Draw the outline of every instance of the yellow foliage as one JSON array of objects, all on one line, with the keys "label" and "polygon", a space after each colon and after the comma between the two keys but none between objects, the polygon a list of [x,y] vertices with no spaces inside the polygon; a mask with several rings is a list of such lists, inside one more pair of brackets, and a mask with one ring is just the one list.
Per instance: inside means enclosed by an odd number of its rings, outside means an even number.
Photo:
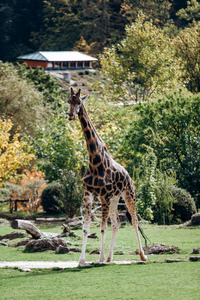
[{"label": "yellow foliage", "polygon": [[0,182],[5,181],[6,181],[15,175],[18,169],[29,163],[34,157],[34,155],[24,151],[25,146],[27,146],[24,142],[19,139],[19,135],[17,132],[11,139],[10,135],[10,131],[13,125],[11,120],[4,120],[0,119]]}]

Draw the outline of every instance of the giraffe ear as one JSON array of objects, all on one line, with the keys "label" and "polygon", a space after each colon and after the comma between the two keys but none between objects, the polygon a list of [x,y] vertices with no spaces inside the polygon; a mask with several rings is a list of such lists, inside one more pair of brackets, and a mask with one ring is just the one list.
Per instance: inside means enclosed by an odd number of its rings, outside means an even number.
[{"label": "giraffe ear", "polygon": [[83,104],[85,104],[87,99],[88,99],[88,97],[90,96],[86,95],[82,97],[81,96],[81,100]]},{"label": "giraffe ear", "polygon": [[79,90],[76,94],[77,97],[81,97],[80,96],[81,89],[79,89]]},{"label": "giraffe ear", "polygon": [[71,88],[71,95],[75,94],[74,93],[74,91],[72,87]]}]

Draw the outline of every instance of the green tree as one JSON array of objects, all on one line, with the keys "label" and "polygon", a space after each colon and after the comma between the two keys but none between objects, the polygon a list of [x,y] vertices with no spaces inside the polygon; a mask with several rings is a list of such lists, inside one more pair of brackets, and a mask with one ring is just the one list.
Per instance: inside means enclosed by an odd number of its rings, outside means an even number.
[{"label": "green tree", "polygon": [[140,15],[134,23],[126,27],[126,35],[117,48],[113,46],[112,48],[106,49],[101,57],[102,74],[108,78],[107,83],[104,87],[105,93],[112,92],[111,96],[116,98],[128,100],[132,99],[136,100],[140,97],[144,98],[148,95],[159,91],[163,91],[176,84],[179,73],[179,69],[177,61],[174,56],[175,53],[170,45],[170,41],[168,37],[164,35],[164,32],[160,29],[153,25],[152,21],[145,21],[144,15]]},{"label": "green tree", "polygon": [[176,179],[173,173],[168,171],[164,172],[157,168],[157,159],[155,154],[152,148],[146,146],[147,152],[143,158],[140,167],[134,167],[133,178],[136,186],[137,206],[137,211],[144,219],[155,222],[159,224],[170,224],[172,220],[173,214],[173,206],[174,198],[172,194],[172,187],[174,187],[176,183]]},{"label": "green tree", "polygon": [[[17,67],[17,71],[21,78],[26,80],[35,86],[35,89],[42,93],[43,96],[41,100],[43,100],[43,104],[44,106],[48,106],[49,110],[54,109],[52,110],[59,109],[63,105],[63,101],[67,98],[66,97],[61,87],[61,83],[54,77],[49,74],[46,73],[45,70],[39,67],[35,68],[31,68],[27,69],[25,64],[19,64],[18,62]],[[47,105],[50,104],[52,105]]]},{"label": "green tree", "polygon": [[173,42],[176,52],[176,56],[180,59],[181,63],[182,74],[181,79],[188,89],[190,91],[196,93],[200,92],[200,57],[199,53],[200,45],[200,22],[193,22],[193,26],[186,28],[179,33],[175,38]]},{"label": "green tree", "polygon": [[36,138],[33,139],[32,142],[36,154],[39,160],[38,163],[40,167],[45,174],[48,181],[52,182],[58,180],[61,176],[61,174],[64,170],[67,171],[71,169],[76,169],[78,162],[76,155],[72,138],[70,136],[70,130],[66,124],[66,115],[58,115],[45,126],[43,130],[38,131]]},{"label": "green tree", "polygon": [[177,15],[179,19],[183,19],[184,20],[188,23],[194,21],[192,20],[199,21],[200,19],[200,3],[196,0],[190,0],[192,1],[187,1],[187,6],[186,8],[182,8],[175,14]]},{"label": "green tree", "polygon": [[126,161],[129,172],[132,172],[133,166],[139,166],[143,158],[146,154],[146,147],[152,147],[158,160],[158,164],[163,172],[170,169],[177,173],[178,186],[188,190],[194,198],[198,207],[200,206],[199,200],[200,190],[200,184],[199,180],[200,176],[200,134],[199,117],[200,113],[199,96],[185,94],[182,92],[175,92],[157,100],[142,104],[136,107],[137,114],[136,118],[132,122],[122,144],[123,147],[119,156],[123,156]]},{"label": "green tree", "polygon": [[38,49],[55,51],[62,50],[71,50],[71,49],[77,40],[77,35],[79,38],[82,25],[82,21],[78,19],[78,14],[77,12],[79,8],[78,1],[72,1],[74,2],[63,0],[58,1],[56,0],[44,0],[43,19],[43,25],[39,31],[32,32],[32,37],[30,40],[33,45]]},{"label": "green tree", "polygon": [[43,103],[43,94],[36,90],[32,83],[28,83],[26,79],[23,79],[19,76],[17,71],[13,64],[5,63],[0,63],[0,91],[1,89],[0,98],[0,116],[7,119],[12,118],[13,127],[12,128],[12,132],[16,132],[17,128],[19,128],[21,133],[26,134],[33,134],[36,130],[37,126],[42,123],[42,119],[45,115],[45,109]]}]

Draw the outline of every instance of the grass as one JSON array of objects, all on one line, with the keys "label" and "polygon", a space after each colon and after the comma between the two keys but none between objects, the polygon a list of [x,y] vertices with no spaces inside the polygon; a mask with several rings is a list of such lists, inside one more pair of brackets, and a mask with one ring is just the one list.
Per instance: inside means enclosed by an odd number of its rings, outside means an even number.
[{"label": "grass", "polygon": [[[179,246],[179,253],[175,255],[158,255],[148,256],[149,262],[145,264],[119,265],[112,264],[104,266],[100,266],[94,265],[88,268],[79,268],[63,270],[33,270],[29,273],[23,272],[17,269],[0,269],[0,299],[99,299],[178,299],[182,300],[187,299],[199,299],[200,285],[200,262],[193,262],[187,261],[179,263],[165,263],[166,258],[180,258],[188,260],[194,247],[200,247],[200,227],[190,228],[189,227],[181,228],[177,226],[165,226],[149,225],[143,224],[142,226],[146,235],[149,237],[152,243],[162,243]],[[56,254],[51,251],[35,253],[24,253],[22,248],[18,248],[0,246],[0,260],[52,260],[56,261],[63,260],[78,260],[81,253]],[[116,241],[115,250],[123,250],[126,255],[114,255],[114,260],[139,260],[139,256],[131,255],[129,253],[137,248],[137,244],[135,234],[133,229],[129,224],[119,229]],[[93,224],[91,228],[90,232],[96,232],[99,238],[98,240],[88,239],[87,253],[86,258],[87,261],[98,261],[98,255],[89,255],[89,251],[93,250],[100,247],[100,228]],[[76,230],[77,237],[73,238],[65,237],[69,244],[81,247],[82,239],[82,230]],[[8,227],[0,227],[0,236],[15,230]],[[111,230],[109,226],[108,229],[106,243],[106,252],[108,252],[111,235]],[[58,226],[53,228],[39,228],[43,231],[61,232],[61,228]]]},{"label": "grass", "polygon": [[144,265],[113,265],[96,267],[81,269],[63,270],[59,271],[52,270],[34,271],[30,273],[20,272],[19,270],[3,269],[0,274],[0,283],[1,299],[86,299],[174,299],[178,300],[191,299],[189,300],[199,299],[199,291],[200,278],[199,269],[200,263],[183,262],[174,264],[160,263],[148,263]]}]

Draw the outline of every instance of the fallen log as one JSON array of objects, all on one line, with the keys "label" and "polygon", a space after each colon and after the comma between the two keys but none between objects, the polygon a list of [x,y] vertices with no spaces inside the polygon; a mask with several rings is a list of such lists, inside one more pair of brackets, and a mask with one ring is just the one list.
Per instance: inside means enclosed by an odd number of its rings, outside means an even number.
[{"label": "fallen log", "polygon": [[11,227],[14,229],[20,229],[25,230],[28,234],[32,234],[30,235],[35,239],[37,239],[41,237],[42,236],[42,232],[34,225],[30,222],[30,221],[17,219],[11,222]]},{"label": "fallen log", "polygon": [[34,224],[29,221],[25,220],[17,219],[11,222],[11,227],[14,229],[20,229],[24,230],[29,234],[35,239],[44,238],[58,238],[62,235],[61,234],[46,232],[41,232]]}]

